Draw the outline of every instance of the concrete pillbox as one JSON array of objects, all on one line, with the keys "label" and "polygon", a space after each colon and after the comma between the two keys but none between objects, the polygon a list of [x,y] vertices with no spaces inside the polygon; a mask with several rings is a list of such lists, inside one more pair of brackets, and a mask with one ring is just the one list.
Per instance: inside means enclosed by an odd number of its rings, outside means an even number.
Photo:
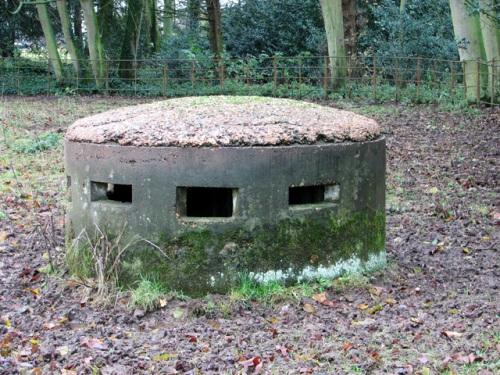
[{"label": "concrete pillbox", "polygon": [[324,277],[334,277],[348,271],[360,271],[380,266],[384,262],[385,222],[384,206],[385,186],[385,143],[378,126],[373,120],[348,112],[292,100],[251,97],[227,97],[220,96],[176,99],[115,110],[77,121],[68,131],[65,141],[65,157],[71,200],[68,213],[67,236],[73,242],[83,231],[93,237],[97,228],[113,235],[125,230],[125,238],[140,237],[148,241],[140,241],[125,254],[121,271],[124,281],[147,275],[169,287],[195,295],[210,292],[223,292],[246,277],[259,282],[276,281],[296,281]]}]

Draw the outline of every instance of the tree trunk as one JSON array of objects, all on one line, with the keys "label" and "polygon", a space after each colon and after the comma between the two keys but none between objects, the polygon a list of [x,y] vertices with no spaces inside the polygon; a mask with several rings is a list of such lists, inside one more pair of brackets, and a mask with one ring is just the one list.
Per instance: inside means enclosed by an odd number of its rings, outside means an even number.
[{"label": "tree trunk", "polygon": [[154,52],[158,51],[160,42],[159,39],[159,35],[157,17],[157,9],[156,0],[146,0],[145,9],[145,15],[147,38],[147,48],[150,52]]},{"label": "tree trunk", "polygon": [[[483,44],[485,51],[485,57],[488,62],[495,62],[496,65],[500,64],[500,32],[493,18],[486,13],[488,12],[495,11],[495,0],[479,0],[479,4],[481,9],[480,18],[480,26]],[[497,100],[500,90],[491,85],[500,86],[491,81],[494,76],[496,82],[500,82],[500,67],[495,67],[491,65],[488,68],[488,95],[493,94],[493,101]]]},{"label": "tree trunk", "polygon": [[208,33],[210,48],[213,55],[218,59],[221,57],[223,50],[223,44],[221,26],[221,15],[220,0],[206,0],[207,4],[208,26],[209,26]]},{"label": "tree trunk", "polygon": [[46,42],[49,58],[55,74],[57,81],[62,81],[63,77],[63,72],[62,65],[59,54],[53,28],[49,18],[47,7],[47,3],[37,3],[36,7]]},{"label": "tree trunk", "polygon": [[164,4],[163,25],[163,38],[166,39],[173,35],[173,28],[175,20],[175,0],[164,0]]},{"label": "tree trunk", "polygon": [[77,50],[83,53],[84,47],[82,31],[82,17],[81,6],[79,1],[71,1],[70,4],[72,7],[73,32],[75,38],[75,42],[77,46]]},{"label": "tree trunk", "polygon": [[200,0],[188,0],[187,5],[187,27],[189,32],[193,35],[197,34],[199,30],[199,26],[201,10]]},{"label": "tree trunk", "polygon": [[71,58],[74,70],[77,75],[80,71],[79,56],[73,37],[71,30],[70,21],[66,0],[57,0],[57,8],[60,20],[65,43],[69,54]]},{"label": "tree trunk", "polygon": [[138,41],[140,40],[140,33],[144,9],[143,4],[143,0],[140,1],[136,0],[128,0],[127,5],[126,25],[122,42],[120,55],[119,74],[121,78],[127,79],[131,79],[135,76],[134,72],[135,62],[137,58]]},{"label": "tree trunk", "polygon": [[342,0],[320,0],[327,40],[332,80],[335,88],[341,86],[345,83],[346,69],[344,35],[343,17],[342,8]]},{"label": "tree trunk", "polygon": [[357,16],[358,12],[356,0],[342,0],[343,20],[344,24],[344,28],[345,46],[347,55],[352,57],[356,57],[356,50],[358,33]]},{"label": "tree trunk", "polygon": [[482,43],[480,30],[477,17],[469,14],[464,1],[450,0],[450,6],[455,38],[458,44],[458,50],[460,59],[464,64],[464,83],[466,86],[467,96],[467,100],[471,102],[476,101],[477,97],[478,86],[481,87],[481,79],[477,80],[479,75],[477,60],[482,58]]},{"label": "tree trunk", "polygon": [[97,18],[94,8],[93,0],[80,0],[81,6],[83,12],[87,35],[87,39],[90,61],[94,77],[98,88],[102,87],[102,82],[104,75],[104,56],[101,38],[98,25]]},{"label": "tree trunk", "polygon": [[106,51],[111,51],[113,48],[113,35],[116,31],[115,29],[116,25],[114,21],[114,0],[98,0],[97,5],[97,17],[99,30],[101,34],[101,39]]}]

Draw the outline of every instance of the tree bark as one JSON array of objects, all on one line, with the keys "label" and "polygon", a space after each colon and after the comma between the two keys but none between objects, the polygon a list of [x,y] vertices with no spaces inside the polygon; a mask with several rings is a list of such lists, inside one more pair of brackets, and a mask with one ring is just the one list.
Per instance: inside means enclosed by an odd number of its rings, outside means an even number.
[{"label": "tree bark", "polygon": [[90,61],[94,77],[98,88],[102,87],[102,81],[104,77],[104,55],[101,38],[98,25],[97,18],[94,8],[93,0],[80,0],[82,10],[83,10],[84,19],[87,33],[87,39]]},{"label": "tree bark", "polygon": [[65,43],[69,54],[71,58],[74,70],[77,75],[80,71],[79,54],[76,47],[71,30],[70,19],[68,11],[67,4],[66,0],[57,0],[57,8],[60,20]]},{"label": "tree bark", "polygon": [[465,5],[465,1],[457,0],[450,0],[450,6],[455,39],[458,44],[458,50],[460,59],[464,64],[464,84],[466,85],[467,99],[470,102],[476,101],[477,97],[478,85],[481,90],[481,72],[478,72],[478,67],[477,60],[482,58],[482,40],[478,17],[470,14]]},{"label": "tree bark", "polygon": [[83,44],[82,25],[82,17],[81,6],[79,1],[73,1],[69,3],[72,7],[73,21],[73,31],[77,48],[77,49],[83,53],[83,49],[84,43]]},{"label": "tree bark", "polygon": [[221,26],[221,15],[220,0],[206,0],[207,4],[208,26],[209,26],[208,33],[209,42],[211,51],[214,56],[218,59],[221,57],[223,50],[223,44]]},{"label": "tree bark", "polygon": [[49,58],[55,74],[57,81],[62,81],[63,77],[63,72],[62,65],[59,54],[56,41],[54,32],[49,16],[47,8],[47,3],[37,3],[36,7],[46,42]]},{"label": "tree bark", "polygon": [[342,0],[342,6],[344,27],[345,47],[347,55],[352,57],[356,57],[356,50],[358,34],[357,14],[358,14],[357,4],[357,0]]},{"label": "tree bark", "polygon": [[327,40],[329,58],[330,64],[332,81],[335,88],[341,86],[345,83],[346,69],[344,31],[342,7],[342,0],[320,0]]},{"label": "tree bark", "polygon": [[[488,12],[495,11],[495,0],[479,0],[479,4],[481,9],[480,18],[480,26],[484,49],[485,51],[485,57],[488,62],[495,62],[496,65],[500,64],[500,32],[493,18],[486,13]],[[500,82],[500,67],[495,67],[491,65],[488,68],[488,95],[494,94],[493,101],[497,100],[499,93],[497,87],[492,87],[495,83],[491,81],[493,76],[497,82]]]},{"label": "tree bark", "polygon": [[173,29],[175,21],[175,0],[164,0],[164,4],[163,25],[163,38],[166,39],[173,35]]},{"label": "tree bark", "polygon": [[148,50],[151,52],[155,52],[158,51],[160,42],[159,37],[158,25],[157,18],[157,9],[156,0],[146,0],[145,9],[145,17],[146,25]]},{"label": "tree bark", "polygon": [[200,0],[188,0],[187,5],[187,27],[189,32],[193,35],[198,33],[199,29],[200,16],[201,12],[201,7]]},{"label": "tree bark", "polygon": [[121,78],[130,79],[134,77],[134,72],[135,62],[137,58],[138,41],[140,40],[140,33],[144,9],[144,0],[139,1],[137,0],[128,0],[127,5],[126,25],[122,42],[120,55],[119,74]]}]

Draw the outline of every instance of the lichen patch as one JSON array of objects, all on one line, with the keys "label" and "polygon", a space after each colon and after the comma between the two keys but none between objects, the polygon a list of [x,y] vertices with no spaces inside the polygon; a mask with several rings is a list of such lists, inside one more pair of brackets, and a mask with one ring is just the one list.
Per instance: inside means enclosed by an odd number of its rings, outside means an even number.
[{"label": "lichen patch", "polygon": [[351,112],[294,100],[257,97],[229,96],[213,96],[209,97],[191,97],[168,100],[117,109],[78,120],[70,127],[66,135],[67,140],[77,142],[100,143],[116,143],[121,145],[142,146],[214,147],[235,146],[266,146],[296,144],[311,144],[321,142],[363,141],[375,139],[380,135],[380,128],[374,120]]}]

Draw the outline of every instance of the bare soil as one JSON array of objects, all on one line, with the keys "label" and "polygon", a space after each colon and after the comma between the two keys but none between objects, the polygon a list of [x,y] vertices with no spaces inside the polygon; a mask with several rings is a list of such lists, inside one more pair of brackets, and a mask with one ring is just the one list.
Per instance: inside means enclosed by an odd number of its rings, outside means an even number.
[{"label": "bare soil", "polygon": [[64,179],[61,148],[29,156],[12,154],[9,147],[9,137],[26,137],[46,130],[62,131],[77,117],[131,102],[123,99],[85,98],[35,98],[31,99],[7,98],[1,104],[0,120],[5,139],[0,148],[0,374],[67,374],[84,373],[121,374],[234,374],[238,373],[293,374],[494,374],[500,372],[499,271],[498,245],[500,216],[498,179],[500,119],[499,108],[452,114],[430,106],[363,106],[353,110],[375,117],[383,128],[388,142],[387,213],[387,248],[389,263],[387,269],[366,279],[346,278],[332,283],[321,295],[276,298],[269,302],[243,300],[233,301],[227,296],[209,296],[203,299],[172,299],[164,301],[164,307],[149,313],[128,308],[128,294],[119,294],[110,308],[96,306],[89,288],[63,274],[49,275],[40,271],[49,261],[60,262],[63,250]]}]

